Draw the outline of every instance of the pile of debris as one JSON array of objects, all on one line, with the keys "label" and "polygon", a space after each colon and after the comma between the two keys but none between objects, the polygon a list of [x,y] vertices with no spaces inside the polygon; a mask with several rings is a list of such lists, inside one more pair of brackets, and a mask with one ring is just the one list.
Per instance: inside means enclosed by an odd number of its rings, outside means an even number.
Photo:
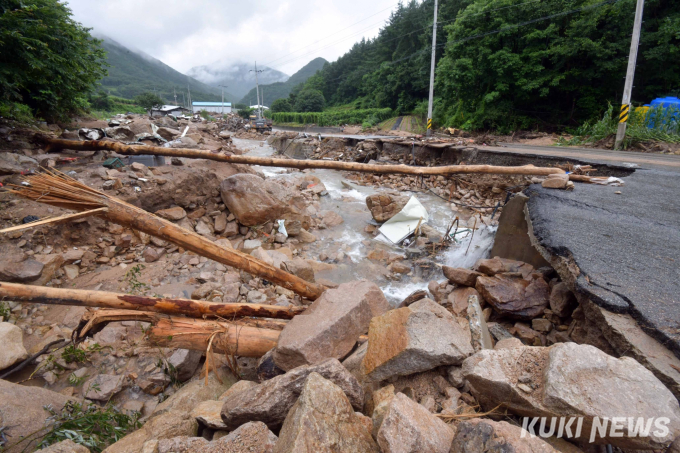
[{"label": "pile of debris", "polygon": [[[392,274],[403,275],[426,267],[437,279],[397,304],[390,304],[374,278],[338,284],[318,277],[318,270],[353,262],[341,250],[314,258],[312,244],[319,242],[318,230],[332,229],[345,222],[340,212],[321,209],[327,191],[322,181],[306,172],[273,181],[247,165],[175,158],[172,165],[146,166],[138,162],[107,169],[92,157],[66,167],[75,179],[59,180],[110,203],[65,225],[50,223],[76,195],[63,190],[39,191],[39,177],[29,177],[23,187],[16,175],[6,177],[16,193],[1,193],[2,227],[14,228],[0,237],[0,293],[16,295],[0,302],[0,374],[46,386],[32,388],[0,379],[0,443],[11,452],[35,447],[72,402],[115,406],[121,413],[138,414],[145,424],[105,448],[107,453],[356,451],[367,452],[595,452],[593,444],[611,445],[624,451],[665,449],[680,433],[679,388],[651,360],[635,360],[605,341],[593,310],[553,268],[500,258],[480,259],[471,269],[447,267],[409,252],[442,241],[445,234],[423,225],[404,255],[377,248],[366,254],[369,261],[383,262]],[[376,224],[366,226],[369,233],[404,210],[410,200],[400,192],[425,190],[448,200],[465,216],[458,226],[470,228],[490,220],[509,192],[531,180],[526,176],[418,177],[355,173],[353,181],[391,189],[368,197],[365,204]],[[230,127],[203,121],[167,129],[197,131],[196,146],[229,145]],[[47,450],[87,452],[87,448],[65,440]],[[356,150],[371,160],[382,158],[368,142]],[[130,218],[112,217],[115,206],[126,208]],[[327,142],[339,154],[345,142]],[[35,217],[46,223],[26,230]],[[314,147],[314,137],[303,142]]]}]

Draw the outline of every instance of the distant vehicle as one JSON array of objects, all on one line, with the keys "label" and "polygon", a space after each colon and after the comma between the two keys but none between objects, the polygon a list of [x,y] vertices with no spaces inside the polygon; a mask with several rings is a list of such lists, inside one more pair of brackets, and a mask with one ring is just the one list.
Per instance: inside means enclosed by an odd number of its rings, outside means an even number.
[{"label": "distant vehicle", "polygon": [[250,115],[250,121],[251,127],[260,132],[268,131],[272,131],[272,120],[264,118],[260,118],[256,115]]}]

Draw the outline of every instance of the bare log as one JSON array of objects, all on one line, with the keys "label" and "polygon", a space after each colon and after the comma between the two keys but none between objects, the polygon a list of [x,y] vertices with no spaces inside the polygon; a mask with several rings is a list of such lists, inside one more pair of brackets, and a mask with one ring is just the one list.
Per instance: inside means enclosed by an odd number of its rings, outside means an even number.
[{"label": "bare log", "polygon": [[127,145],[122,143],[110,141],[78,141],[40,137],[48,146],[48,151],[54,151],[62,149],[69,149],[79,151],[87,151],[108,150],[124,155],[155,155],[171,157],[197,158],[237,164],[241,164],[306,169],[318,168],[383,174],[436,175],[448,176],[456,174],[490,174],[531,175],[546,176],[552,174],[565,174],[564,170],[556,167],[536,167],[532,165],[516,166],[462,165],[456,165],[432,167],[421,167],[402,165],[381,165],[319,160],[303,160],[276,158],[220,154],[209,151],[179,148],[170,148],[142,145]]},{"label": "bare log", "polygon": [[217,317],[228,319],[246,317],[255,317],[289,319],[304,311],[305,307],[285,307],[269,305],[242,303],[218,303],[196,300],[149,297],[109,292],[46,287],[0,282],[0,299],[33,303],[81,306],[160,313],[171,315],[182,315],[194,318]]},{"label": "bare log", "polygon": [[80,211],[105,207],[109,209],[100,212],[99,216],[116,223],[159,238],[218,262],[244,271],[286,288],[305,298],[314,300],[320,296],[326,288],[316,283],[311,283],[237,250],[223,248],[206,238],[137,207],[93,189],[66,175],[54,173],[33,175],[25,178],[30,186],[11,186],[10,191],[24,197],[47,204]]},{"label": "bare log", "polygon": [[243,357],[260,357],[276,346],[280,331],[261,328],[235,323],[177,317],[148,312],[134,312],[127,310],[99,310],[95,312],[86,313],[83,319],[86,323],[78,333],[78,337],[82,338],[94,327],[101,324],[115,321],[136,320],[148,322],[152,325],[145,331],[148,341],[155,346],[188,349],[206,352],[210,343],[211,350],[215,352]]},{"label": "bare log", "polygon": [[174,347],[186,349],[206,351],[212,337],[212,349],[216,352],[243,357],[260,357],[276,346],[280,331],[271,330],[225,322],[207,321],[187,318],[163,317],[154,322],[150,328],[148,337],[150,342],[162,347]]}]

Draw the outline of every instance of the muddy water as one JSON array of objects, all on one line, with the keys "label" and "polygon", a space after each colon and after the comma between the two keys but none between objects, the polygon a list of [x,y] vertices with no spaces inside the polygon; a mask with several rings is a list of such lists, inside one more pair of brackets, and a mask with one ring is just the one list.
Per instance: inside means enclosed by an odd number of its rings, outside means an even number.
[{"label": "muddy water", "polygon": [[[431,279],[442,280],[443,275],[437,266],[432,273],[411,272],[414,275],[403,275],[398,281],[388,278],[390,274],[383,264],[366,259],[366,255],[373,249],[382,248],[395,253],[405,254],[405,248],[391,244],[383,235],[374,237],[363,230],[373,220],[365,202],[366,197],[381,190],[367,186],[360,186],[344,178],[344,172],[322,169],[307,171],[323,182],[328,192],[320,201],[321,211],[333,210],[342,216],[344,223],[332,228],[314,231],[320,239],[309,247],[309,257],[316,259],[323,253],[330,255],[341,251],[352,260],[346,260],[330,269],[317,271],[315,275],[340,283],[363,278],[376,282],[383,290],[391,302],[398,303],[414,291],[426,288]],[[495,228],[479,228],[473,236],[459,237],[459,243],[440,253],[434,259],[435,263],[457,267],[471,267],[479,258],[486,257],[492,246]],[[456,215],[449,203],[429,192],[412,192],[404,195],[414,195],[428,211],[430,219],[428,224],[443,234]],[[266,143],[258,141],[234,139],[234,144],[248,155],[266,157],[274,155],[276,151]],[[276,167],[258,167],[269,178],[294,178],[300,176],[300,171]]]}]

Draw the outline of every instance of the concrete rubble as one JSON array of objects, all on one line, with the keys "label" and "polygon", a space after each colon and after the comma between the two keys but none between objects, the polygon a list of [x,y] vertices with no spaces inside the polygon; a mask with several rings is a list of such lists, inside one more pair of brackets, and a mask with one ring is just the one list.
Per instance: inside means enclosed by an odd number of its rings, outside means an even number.
[{"label": "concrete rubble", "polygon": [[[321,173],[289,169],[275,174],[264,168],[184,158],[163,159],[164,164],[152,166],[107,152],[44,154],[31,143],[28,132],[4,131],[0,137],[14,136],[12,148],[0,148],[0,182],[17,184],[22,171],[56,167],[83,182],[209,239],[222,248],[238,251],[327,289],[314,301],[304,299],[287,287],[203,257],[164,240],[94,217],[0,235],[0,281],[67,289],[73,288],[224,303],[262,304],[305,309],[290,320],[249,318],[277,334],[276,346],[261,357],[243,357],[173,346],[161,347],[149,341],[149,322],[139,320],[113,321],[100,326],[75,345],[67,343],[95,310],[85,307],[0,301],[0,374],[10,372],[0,383],[0,446],[12,452],[38,448],[39,438],[16,441],[34,431],[44,434],[73,401],[139,418],[141,425],[104,449],[104,453],[293,452],[484,452],[599,453],[606,444],[623,453],[638,451],[675,452],[680,441],[680,358],[630,314],[610,312],[575,288],[578,269],[533,248],[519,259],[511,253],[489,254],[495,228],[517,234],[517,225],[499,225],[498,212],[507,213],[519,197],[505,205],[506,198],[531,183],[569,190],[574,185],[563,177],[536,178],[488,175],[420,178],[406,175],[343,173],[339,180],[320,180]],[[441,165],[447,153],[428,155],[431,151],[400,139],[351,141],[248,130],[236,114],[218,120],[122,115],[108,122],[90,121],[61,135],[75,140],[100,139],[190,147],[225,154],[256,153],[270,144],[286,158],[313,158],[360,162]],[[448,231],[432,221],[399,247],[380,241],[379,225],[399,213],[413,194],[446,212]],[[67,213],[63,209],[21,200],[5,192],[0,193],[0,229]],[[572,437],[549,427],[552,417],[582,418],[581,434]],[[40,450],[51,453],[86,452],[87,448],[67,439]],[[60,339],[65,347],[52,346],[28,363],[22,362]],[[122,164],[107,169],[102,163],[116,157]],[[474,163],[472,153],[447,150]]]}]

